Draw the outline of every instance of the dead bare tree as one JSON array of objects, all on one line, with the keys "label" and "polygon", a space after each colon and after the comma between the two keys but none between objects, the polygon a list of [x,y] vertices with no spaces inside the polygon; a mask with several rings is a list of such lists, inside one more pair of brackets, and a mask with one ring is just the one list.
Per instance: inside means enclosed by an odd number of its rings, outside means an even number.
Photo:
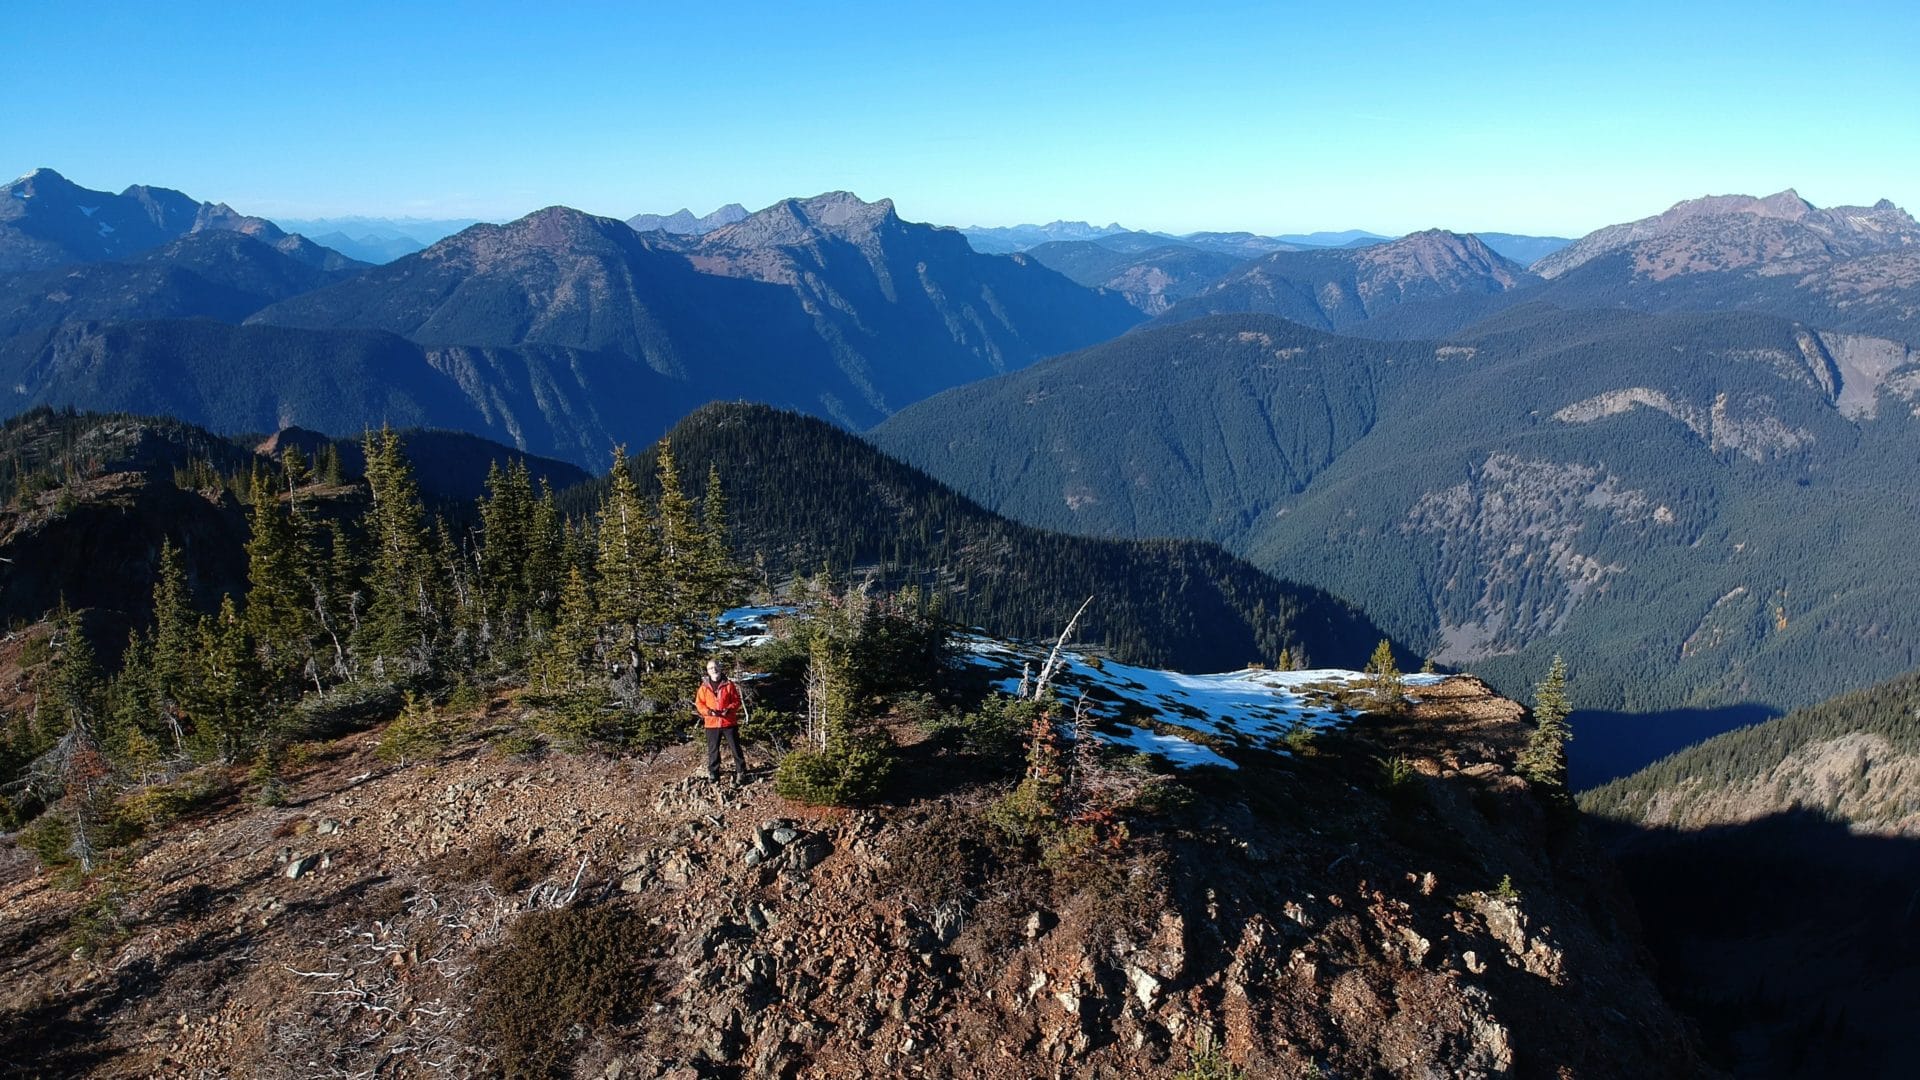
[{"label": "dead bare tree", "polygon": [[1069,621],[1053,647],[1032,689],[1030,700],[1039,700],[1044,694],[1053,677],[1057,672],[1063,648],[1081,617],[1094,600],[1094,596],[1089,596]]}]

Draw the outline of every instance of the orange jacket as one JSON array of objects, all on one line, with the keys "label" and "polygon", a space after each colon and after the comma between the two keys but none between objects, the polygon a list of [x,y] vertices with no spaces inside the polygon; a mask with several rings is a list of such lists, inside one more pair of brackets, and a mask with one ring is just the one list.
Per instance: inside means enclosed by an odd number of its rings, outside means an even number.
[{"label": "orange jacket", "polygon": [[695,706],[705,728],[730,728],[738,726],[743,710],[742,698],[738,686],[731,681],[725,681],[715,684],[703,679],[696,695]]}]

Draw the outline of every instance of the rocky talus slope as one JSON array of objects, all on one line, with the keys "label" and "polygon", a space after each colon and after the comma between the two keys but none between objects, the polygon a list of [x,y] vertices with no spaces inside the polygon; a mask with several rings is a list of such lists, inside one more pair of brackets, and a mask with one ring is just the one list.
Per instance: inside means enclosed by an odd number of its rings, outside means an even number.
[{"label": "rocky talus slope", "polygon": [[[227,795],[140,843],[117,868],[77,886],[36,869],[26,851],[0,848],[0,1066],[27,1075],[306,1077],[543,1074],[603,1077],[1172,1076],[1201,1059],[1235,1063],[1249,1076],[1694,1076],[1688,1039],[1637,963],[1631,919],[1579,833],[1555,835],[1509,764],[1526,731],[1520,708],[1459,677],[1421,690],[1423,701],[1398,721],[1362,720],[1289,756],[1241,748],[1238,770],[1183,773],[1157,811],[1130,815],[1124,839],[1060,862],[1024,857],[998,839],[984,812],[1008,787],[919,726],[890,721],[904,779],[888,802],[859,812],[811,810],[782,801],[765,779],[738,790],[697,780],[693,746],[622,759],[590,754],[512,755],[482,739],[526,706],[509,694],[462,719],[471,737],[434,757],[395,765],[375,755],[380,730],[304,747],[290,763],[283,806]],[[590,987],[579,1022],[526,1033],[515,1024]],[[536,942],[556,943],[532,965],[520,962]]]}]

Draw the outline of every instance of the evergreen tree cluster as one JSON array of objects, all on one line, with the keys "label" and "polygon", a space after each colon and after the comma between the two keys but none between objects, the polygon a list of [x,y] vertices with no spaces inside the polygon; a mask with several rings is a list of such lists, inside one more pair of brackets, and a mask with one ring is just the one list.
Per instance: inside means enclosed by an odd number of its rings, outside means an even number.
[{"label": "evergreen tree cluster", "polygon": [[844,805],[869,801],[880,793],[895,765],[892,743],[877,721],[885,714],[930,704],[927,691],[938,683],[951,651],[951,631],[937,598],[930,600],[913,585],[883,595],[841,587],[824,571],[805,583],[798,597],[809,616],[783,629],[755,658],[767,667],[774,696],[792,686],[794,747],[781,759],[774,782],[782,796],[817,805]]},{"label": "evergreen tree cluster", "polygon": [[252,764],[269,776],[283,747],[329,699],[378,699],[377,687],[431,698],[454,686],[525,682],[547,692],[617,698],[621,713],[678,711],[694,690],[703,628],[741,593],[744,576],[731,558],[718,472],[709,473],[705,497],[697,503],[682,491],[672,452],[663,445],[657,457],[658,499],[641,495],[620,452],[607,496],[592,517],[566,518],[549,488],[536,494],[524,459],[493,468],[469,527],[428,511],[399,435],[386,429],[366,435],[363,511],[356,517],[321,510],[313,487],[336,484],[337,456],[314,465],[293,446],[271,465],[261,460],[236,488],[247,495],[247,591],[221,596],[216,612],[197,609],[182,549],[163,544],[152,594],[152,623],[132,632],[117,673],[104,674],[76,615],[63,609],[54,616],[33,714],[0,726],[0,768],[8,780],[0,813],[15,824],[50,809],[82,866],[90,866],[111,792],[171,777],[199,763]]}]

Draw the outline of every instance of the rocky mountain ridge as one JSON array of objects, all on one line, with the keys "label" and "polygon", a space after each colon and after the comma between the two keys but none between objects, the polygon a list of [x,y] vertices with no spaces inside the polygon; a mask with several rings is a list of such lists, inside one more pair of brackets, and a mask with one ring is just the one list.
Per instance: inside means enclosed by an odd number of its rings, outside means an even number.
[{"label": "rocky mountain ridge", "polygon": [[901,221],[888,201],[867,203],[845,192],[787,201],[699,238],[637,233],[623,223],[555,206],[503,226],[475,226],[420,253],[261,311],[251,322],[319,329],[379,329],[431,344],[566,348],[640,360],[674,390],[654,395],[635,423],[657,433],[705,399],[746,397],[814,412],[857,428],[932,392],[1123,331],[1140,317],[1120,296],[1087,290],[1024,258],[980,256],[952,232]]},{"label": "rocky mountain ridge", "polygon": [[729,203],[705,215],[695,216],[689,209],[683,208],[670,215],[642,213],[627,219],[627,224],[637,232],[657,231],[682,235],[701,235],[723,226],[735,223],[747,217],[749,212],[738,203]]},{"label": "rocky mountain ridge", "polygon": [[83,188],[50,169],[40,168],[0,188],[0,271],[42,270],[78,262],[100,262],[128,257],[197,232],[230,231],[251,236],[308,265],[330,272],[360,265],[297,234],[289,234],[267,219],[240,214],[224,204],[200,203],[172,189],[135,185],[117,195]]},{"label": "rocky mountain ridge", "polygon": [[1631,253],[1634,273],[1657,281],[1684,274],[1750,269],[1763,274],[1804,273],[1837,260],[1920,244],[1920,223],[1885,198],[1871,206],[1818,208],[1790,189],[1762,198],[1739,195],[1710,196],[1684,201],[1658,215],[1601,229],[1542,259],[1533,269],[1549,281],[1601,256],[1623,250]]},{"label": "rocky mountain ridge", "polygon": [[1448,302],[1471,296],[1508,293],[1537,281],[1527,269],[1496,253],[1477,237],[1435,229],[1413,234],[1391,241],[1354,248],[1277,252],[1235,268],[1206,289],[1167,309],[1156,320],[1164,325],[1210,314],[1257,312],[1278,315],[1317,329],[1340,330],[1358,326],[1406,304]]}]

